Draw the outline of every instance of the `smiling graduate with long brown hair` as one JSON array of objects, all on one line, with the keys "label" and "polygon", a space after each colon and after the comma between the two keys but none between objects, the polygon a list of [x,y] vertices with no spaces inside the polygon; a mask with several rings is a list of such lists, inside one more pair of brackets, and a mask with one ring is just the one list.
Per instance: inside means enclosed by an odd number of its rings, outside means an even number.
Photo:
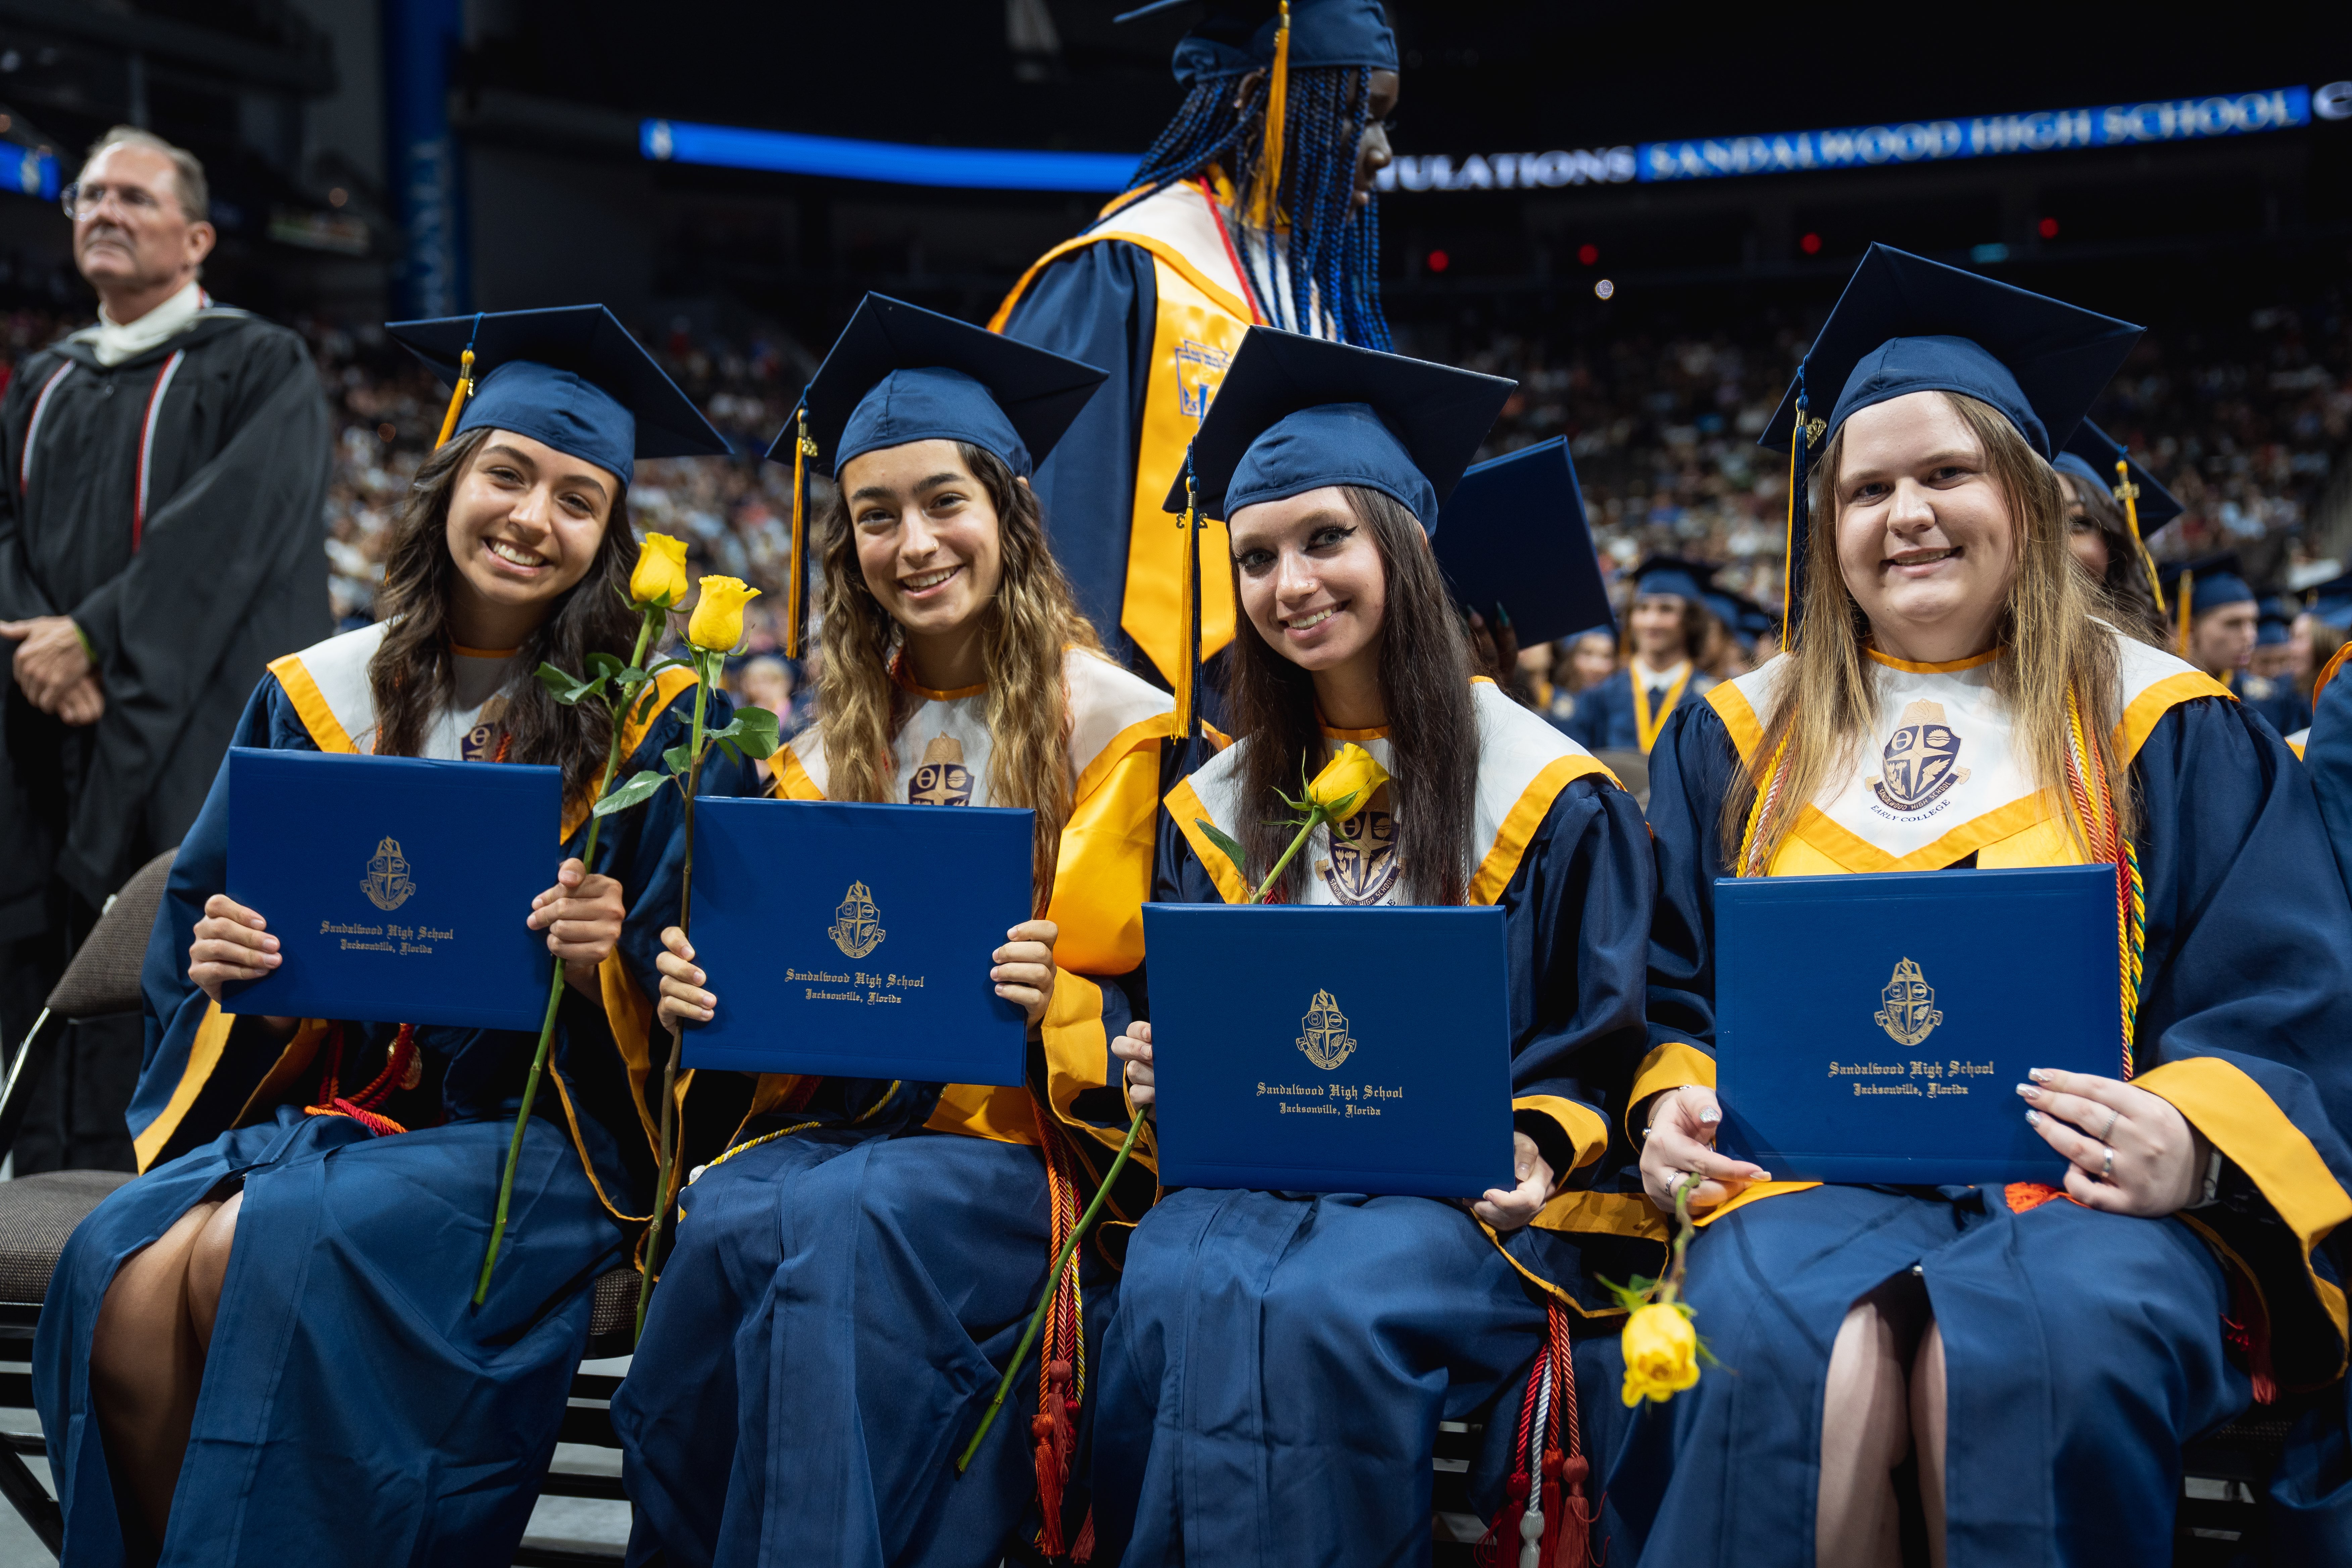
[{"label": "smiling graduate with long brown hair", "polygon": [[[557,1088],[515,1127],[534,1037],[505,1030],[236,1014],[231,988],[285,963],[270,915],[229,898],[228,763],[174,860],[142,976],[149,1055],[128,1117],[142,1170],[76,1229],[53,1277],[33,1352],[35,1388],[66,1518],[66,1561],[82,1566],[161,1560],[207,1563],[509,1562],[521,1538],[588,1334],[592,1288],[651,1211],[652,1125],[641,1100],[651,952],[664,910],[677,908],[679,806],[673,793],[609,821],[590,865],[581,858],[614,721],[593,704],[558,705],[532,676],[538,659],[627,658],[637,620],[625,604],[635,550],[625,498],[636,457],[724,453],[726,444],[601,306],[393,325],[392,332],[454,382],[464,345],[480,388],[420,474],[394,528],[381,622],[278,658],[250,700],[234,740],[239,747],[551,765],[562,773],[562,817],[548,859],[555,882],[529,907],[491,913],[542,931],[564,977],[549,1068]],[[686,739],[687,679],[670,672],[649,712],[625,724],[622,761],[644,768]],[[472,1300],[511,1141],[517,1224],[478,1308]],[[706,788],[746,788],[723,763],[705,771]]]}]

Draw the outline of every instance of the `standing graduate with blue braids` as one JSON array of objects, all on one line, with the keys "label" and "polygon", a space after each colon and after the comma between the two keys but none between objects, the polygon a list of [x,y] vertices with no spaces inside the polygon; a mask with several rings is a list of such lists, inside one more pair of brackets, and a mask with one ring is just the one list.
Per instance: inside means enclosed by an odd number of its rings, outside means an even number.
[{"label": "standing graduate with blue braids", "polygon": [[[1384,122],[1400,93],[1396,44],[1375,0],[1216,0],[1176,48],[1172,69],[1187,95],[1129,184],[1086,231],[1046,252],[1016,284],[989,325],[1010,336],[1108,370],[1108,381],[1035,478],[1057,557],[1112,654],[1173,681],[1182,657],[1183,551],[1161,508],[1191,438],[1246,329],[1259,323],[1382,350],[1392,346],[1378,294],[1376,174],[1391,162]],[[1234,603],[1223,574],[1209,574],[1201,610],[1202,648],[1213,655],[1233,637]],[[1218,522],[1203,544],[1213,561],[1225,543]]]}]

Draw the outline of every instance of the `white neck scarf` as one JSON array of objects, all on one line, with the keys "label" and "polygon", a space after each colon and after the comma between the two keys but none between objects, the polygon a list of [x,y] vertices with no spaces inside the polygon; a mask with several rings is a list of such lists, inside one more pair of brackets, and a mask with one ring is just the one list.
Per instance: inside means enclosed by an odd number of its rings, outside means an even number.
[{"label": "white neck scarf", "polygon": [[100,364],[110,367],[144,353],[184,330],[211,301],[197,281],[191,279],[183,289],[129,324],[113,321],[101,304],[98,325],[72,334],[74,341],[90,343]]}]

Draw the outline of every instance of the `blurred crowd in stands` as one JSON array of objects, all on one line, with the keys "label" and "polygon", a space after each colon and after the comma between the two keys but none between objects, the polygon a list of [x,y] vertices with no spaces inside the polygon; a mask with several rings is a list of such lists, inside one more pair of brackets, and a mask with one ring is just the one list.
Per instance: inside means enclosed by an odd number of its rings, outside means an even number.
[{"label": "blurred crowd in stands", "polygon": [[[1568,436],[1605,570],[1617,574],[1654,552],[1719,562],[1718,586],[1778,605],[1788,459],[1755,445],[1806,346],[1802,330],[1792,322],[1702,336],[1627,332],[1602,342],[1566,344],[1505,332],[1444,356],[1522,382],[1491,439],[1489,455],[1561,435]],[[2303,310],[2270,309],[2189,333],[2151,332],[2094,416],[2186,503],[2188,514],[2150,542],[2160,558],[2234,547],[2268,589],[2302,589],[2340,571],[2315,526],[2332,481],[2339,505],[2352,504],[2352,488],[2337,471],[2352,434],[2352,318],[2340,299]],[[695,333],[681,318],[664,327],[633,323],[676,378],[746,455],[738,464],[651,461],[641,465],[628,500],[635,524],[688,540],[692,570],[737,575],[767,591],[750,609],[750,647],[730,673],[744,694],[793,718],[814,683],[776,656],[790,521],[790,470],[754,459],[782,426],[814,363],[804,347],[781,339],[730,342]],[[443,415],[446,393],[377,331],[301,321],[339,420],[335,464],[323,531],[337,616],[346,627],[370,620],[387,528]],[[5,318],[8,363],[81,322],[23,309]],[[1557,650],[1562,700],[1579,684],[1565,647]],[[1599,647],[1586,652],[1587,679],[1602,671]]]}]

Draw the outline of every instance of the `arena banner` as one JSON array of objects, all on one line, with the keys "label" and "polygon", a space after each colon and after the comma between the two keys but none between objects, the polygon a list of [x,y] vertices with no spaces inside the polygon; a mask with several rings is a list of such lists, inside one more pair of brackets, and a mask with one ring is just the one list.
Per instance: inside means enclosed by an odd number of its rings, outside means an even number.
[{"label": "arena banner", "polygon": [[2238,94],[2147,101],[2088,108],[1913,121],[1844,129],[1643,143],[1636,151],[1637,178],[1643,182],[1705,179],[1778,173],[1914,164],[2011,153],[2187,142],[2302,127],[2312,122],[2312,91],[2305,86]]},{"label": "arena banner", "polygon": [[56,157],[22,145],[0,143],[0,188],[47,201],[57,200],[59,195],[59,169]]}]

